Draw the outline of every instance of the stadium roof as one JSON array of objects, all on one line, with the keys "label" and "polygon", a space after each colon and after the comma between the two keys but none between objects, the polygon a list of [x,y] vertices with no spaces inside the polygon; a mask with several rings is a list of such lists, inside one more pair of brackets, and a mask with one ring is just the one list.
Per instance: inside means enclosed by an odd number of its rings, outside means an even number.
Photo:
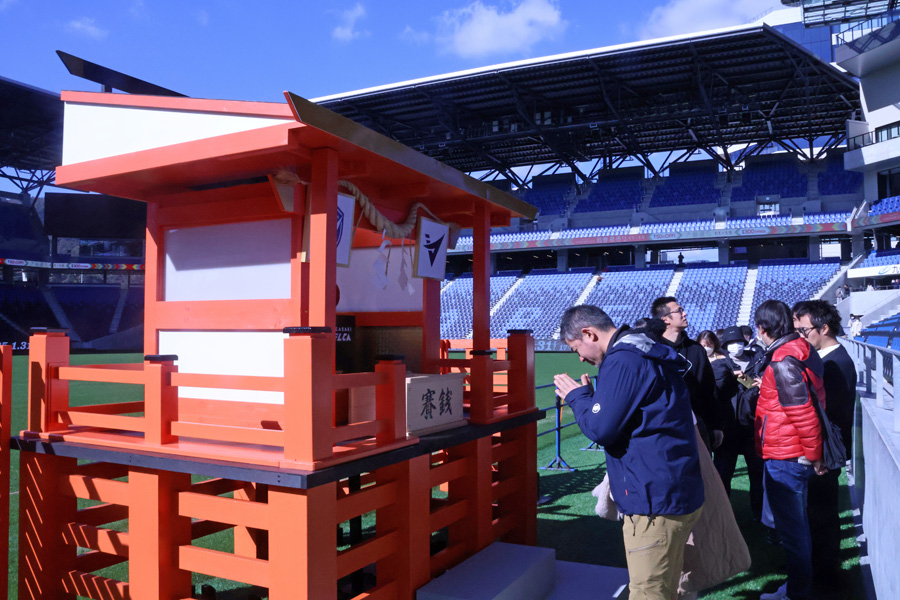
[{"label": "stadium roof", "polygon": [[53,178],[53,170],[61,162],[62,146],[63,107],[58,94],[0,77],[0,176],[8,179],[22,190],[29,191],[41,187]]},{"label": "stadium roof", "polygon": [[[860,108],[858,87],[854,80],[765,24],[599,49],[495,66],[315,99],[318,103],[466,172],[493,171],[519,181],[512,167],[548,163],[567,164],[584,179],[596,175],[599,168],[613,166],[632,156],[654,170],[648,155],[668,151],[675,161],[701,150],[729,167],[772,142],[799,153],[798,140],[828,148],[844,138],[846,121]],[[746,146],[736,161],[719,149]],[[583,173],[578,164],[595,161],[592,173]]]},{"label": "stadium roof", "polygon": [[900,0],[803,0],[799,3],[795,0],[782,0],[784,4],[802,4],[803,22],[808,26],[830,25],[868,19],[892,10],[900,8]]}]

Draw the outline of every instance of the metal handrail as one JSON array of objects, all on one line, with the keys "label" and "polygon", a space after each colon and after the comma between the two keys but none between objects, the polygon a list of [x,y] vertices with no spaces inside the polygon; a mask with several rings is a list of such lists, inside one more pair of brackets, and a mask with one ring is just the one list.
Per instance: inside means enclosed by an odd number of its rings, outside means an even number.
[{"label": "metal handrail", "polygon": [[858,375],[864,379],[857,382],[865,386],[866,395],[874,398],[876,406],[889,411],[893,413],[893,429],[894,433],[900,433],[900,405],[896,391],[900,391],[895,385],[894,373],[900,374],[900,351],[855,340],[842,340],[843,344],[849,346],[848,350],[855,361]]},{"label": "metal handrail", "polygon": [[848,138],[848,150],[852,150],[887,141],[900,137],[900,121],[877,128],[875,131],[871,131]]},{"label": "metal handrail", "polygon": [[900,18],[900,12],[892,11],[858,23],[836,34],[835,39],[835,45],[839,46],[847,44]]}]

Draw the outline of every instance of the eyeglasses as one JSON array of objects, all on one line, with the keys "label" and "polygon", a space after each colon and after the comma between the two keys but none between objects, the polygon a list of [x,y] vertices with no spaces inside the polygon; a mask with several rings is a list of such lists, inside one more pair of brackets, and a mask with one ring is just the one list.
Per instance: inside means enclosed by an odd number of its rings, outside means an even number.
[{"label": "eyeglasses", "polygon": [[682,314],[686,311],[683,307],[679,307],[678,309],[673,310],[669,312],[662,316],[669,316],[675,314]]},{"label": "eyeglasses", "polygon": [[795,327],[795,329],[798,333],[804,337],[807,337],[810,331],[819,329],[816,327]]}]

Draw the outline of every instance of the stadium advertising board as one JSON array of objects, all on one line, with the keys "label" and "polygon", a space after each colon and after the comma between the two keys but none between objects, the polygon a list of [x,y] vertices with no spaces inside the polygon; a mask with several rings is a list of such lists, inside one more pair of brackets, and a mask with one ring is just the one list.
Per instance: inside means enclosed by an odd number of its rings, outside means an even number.
[{"label": "stadium advertising board", "polygon": [[110,263],[74,263],[38,261],[7,258],[0,258],[0,265],[4,265],[23,267],[52,269],[85,270],[127,270],[144,271],[144,264]]},{"label": "stadium advertising board", "polygon": [[861,268],[851,269],[848,272],[848,277],[853,278],[878,277],[895,276],[900,276],[900,264],[895,264],[893,265],[884,265]]},{"label": "stadium advertising board", "polygon": [[[506,250],[519,250],[581,246],[594,246],[663,242],[678,240],[719,239],[728,239],[742,237],[764,237],[778,235],[816,234],[834,232],[847,232],[847,227],[844,222],[836,223],[794,225],[786,226],[759,227],[707,230],[688,230],[672,232],[662,232],[580,237],[491,243],[491,251]],[[456,250],[450,252],[457,254],[471,252],[471,247],[458,246]]]},{"label": "stadium advertising board", "polygon": [[892,223],[900,220],[900,212],[893,212],[882,214],[872,215],[858,218],[854,222],[854,226],[859,227],[877,225],[887,223]]}]

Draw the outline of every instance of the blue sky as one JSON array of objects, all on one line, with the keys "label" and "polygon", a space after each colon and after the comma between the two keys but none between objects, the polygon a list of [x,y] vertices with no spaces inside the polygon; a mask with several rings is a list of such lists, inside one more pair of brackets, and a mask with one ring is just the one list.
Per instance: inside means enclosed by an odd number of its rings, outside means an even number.
[{"label": "blue sky", "polygon": [[284,89],[311,98],[499,63],[744,23],[780,2],[773,0],[343,0],[325,2],[254,0],[0,0],[0,75],[54,92],[65,89],[98,90],[97,85],[69,75],[54,52],[58,49],[191,96],[281,102]]}]

